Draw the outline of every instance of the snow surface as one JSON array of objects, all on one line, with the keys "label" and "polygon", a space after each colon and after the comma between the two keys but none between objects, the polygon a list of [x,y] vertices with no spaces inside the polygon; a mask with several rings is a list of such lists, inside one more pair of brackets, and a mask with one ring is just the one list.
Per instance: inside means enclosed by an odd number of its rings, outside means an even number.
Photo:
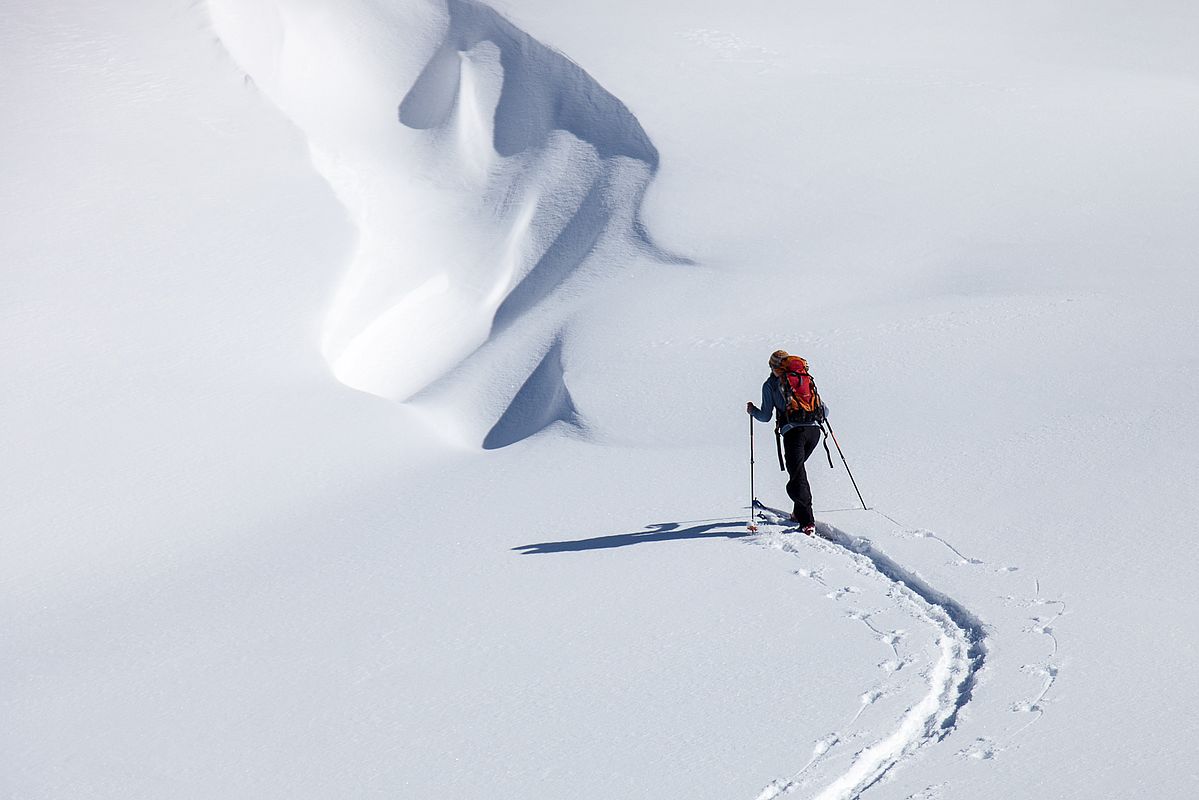
[{"label": "snow surface", "polygon": [[[829,798],[1194,797],[1199,791],[1194,581],[1199,375],[1196,328],[1199,158],[1199,9],[1173,2],[660,3],[431,0],[226,0],[116,5],[57,0],[0,6],[2,276],[0,317],[3,558],[0,562],[0,795],[16,798],[113,797]],[[746,399],[756,399],[768,354],[779,346],[808,357],[869,510],[862,510],[842,465],[810,460],[821,535],[809,539],[766,516],[750,535]],[[767,505],[786,503],[767,427],[758,425],[756,488]]]}]

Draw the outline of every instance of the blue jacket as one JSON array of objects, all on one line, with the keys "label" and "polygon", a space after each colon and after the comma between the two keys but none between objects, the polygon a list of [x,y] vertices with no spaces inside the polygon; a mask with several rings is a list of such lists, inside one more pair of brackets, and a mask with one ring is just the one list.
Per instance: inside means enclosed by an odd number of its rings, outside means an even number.
[{"label": "blue jacket", "polygon": [[[753,417],[761,422],[769,422],[776,413],[779,421],[786,418],[785,412],[786,404],[778,378],[772,374],[763,384],[761,405],[752,412]],[[780,433],[785,433],[792,429],[799,427],[819,427],[820,423],[815,421],[800,423],[786,423],[781,426]],[[822,401],[821,405],[822,417],[828,417],[828,408]]]}]

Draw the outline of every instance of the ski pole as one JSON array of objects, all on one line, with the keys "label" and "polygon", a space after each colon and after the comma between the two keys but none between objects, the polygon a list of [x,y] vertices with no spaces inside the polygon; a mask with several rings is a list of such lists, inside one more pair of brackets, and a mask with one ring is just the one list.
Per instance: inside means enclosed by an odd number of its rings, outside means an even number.
[{"label": "ski pole", "polygon": [[780,428],[777,424],[774,431],[775,435],[776,449],[779,463],[780,471],[786,471],[786,466],[785,466],[782,442],[782,437],[780,432]]},{"label": "ski pole", "polygon": [[751,509],[750,520],[747,526],[748,530],[755,533],[758,529],[756,522],[756,495],[754,481],[754,466],[755,462],[754,455],[754,420],[751,415],[749,418],[750,430],[750,484],[751,490],[750,494],[751,498],[750,509]]},{"label": "ski pole", "polygon": [[848,465],[841,448],[830,423],[825,419],[822,424],[827,426],[828,433],[832,438],[849,476],[864,510],[870,510],[864,500]]}]

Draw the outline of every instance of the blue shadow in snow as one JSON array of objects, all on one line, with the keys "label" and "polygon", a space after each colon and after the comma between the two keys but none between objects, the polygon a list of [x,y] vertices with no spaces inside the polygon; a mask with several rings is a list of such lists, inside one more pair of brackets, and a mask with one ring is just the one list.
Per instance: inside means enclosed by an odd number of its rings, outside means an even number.
[{"label": "blue shadow in snow", "polygon": [[561,354],[561,342],[557,341],[518,391],[506,410],[484,439],[483,446],[487,450],[502,448],[535,434],[558,420],[577,425],[578,415],[565,383]]},{"label": "blue shadow in snow", "polygon": [[499,155],[506,157],[543,147],[554,130],[564,130],[593,145],[601,158],[624,156],[645,162],[653,172],[659,167],[659,154],[638,121],[623,103],[608,92],[577,64],[516,27],[492,8],[475,0],[447,0],[448,26],[443,41],[400,104],[398,114],[401,123],[413,129],[431,129],[448,123],[457,104],[461,80],[461,55],[486,40],[499,50],[503,77],[493,125],[493,146]]},{"label": "blue shadow in snow", "polygon": [[648,525],[646,530],[620,534],[615,534],[586,539],[530,544],[512,548],[524,555],[582,551],[614,548],[644,543],[691,539],[718,538],[734,539],[752,535],[746,528],[744,521],[723,520],[684,527],[685,523],[679,522],[659,523]]}]

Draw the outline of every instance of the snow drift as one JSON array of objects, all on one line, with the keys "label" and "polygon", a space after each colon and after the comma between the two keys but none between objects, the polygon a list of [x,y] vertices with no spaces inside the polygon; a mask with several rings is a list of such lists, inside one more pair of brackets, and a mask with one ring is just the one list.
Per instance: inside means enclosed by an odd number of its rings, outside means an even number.
[{"label": "snow drift", "polygon": [[364,1],[321,10],[290,0],[246,2],[211,2],[217,32],[255,83],[299,125],[309,140],[314,163],[337,193],[359,233],[358,246],[326,320],[324,352],[338,378],[350,386],[401,402],[419,396],[439,413],[445,427],[476,443],[492,428],[503,430],[486,441],[511,443],[540,429],[527,421],[565,419],[557,407],[541,407],[542,393],[521,390],[561,337],[562,326],[596,281],[638,257],[661,257],[638,219],[641,198],[658,165],[658,152],[633,114],[575,63],[523,33],[489,7],[469,0],[399,3],[385,8]]}]

